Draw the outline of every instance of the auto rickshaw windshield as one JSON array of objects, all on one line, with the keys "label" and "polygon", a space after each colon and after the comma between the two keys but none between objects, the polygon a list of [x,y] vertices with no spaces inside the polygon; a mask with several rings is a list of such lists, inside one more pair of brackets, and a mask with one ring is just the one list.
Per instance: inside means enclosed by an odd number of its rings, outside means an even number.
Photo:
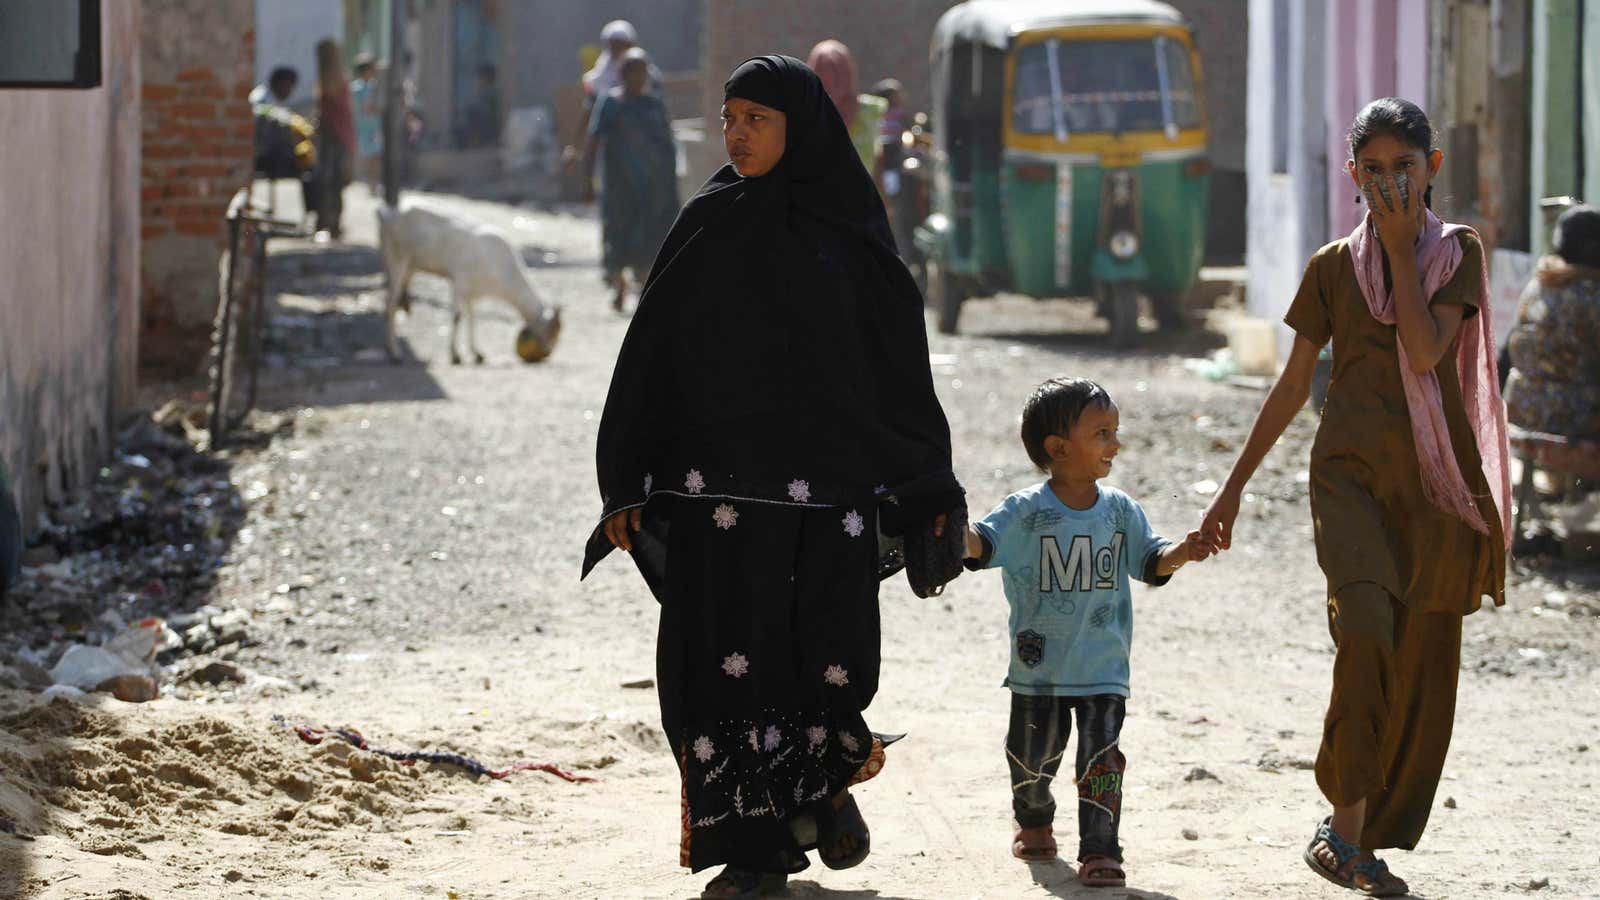
[{"label": "auto rickshaw windshield", "polygon": [[1013,131],[1023,134],[1051,134],[1063,142],[1074,132],[1173,131],[1201,126],[1201,110],[1188,48],[1181,42],[1161,35],[1145,39],[1063,41],[1055,38],[1023,46],[1016,55],[1012,110]]}]

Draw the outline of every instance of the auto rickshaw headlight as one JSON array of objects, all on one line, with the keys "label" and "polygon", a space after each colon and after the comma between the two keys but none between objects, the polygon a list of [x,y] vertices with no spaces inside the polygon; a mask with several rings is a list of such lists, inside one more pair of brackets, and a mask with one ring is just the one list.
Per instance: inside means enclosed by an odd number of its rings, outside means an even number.
[{"label": "auto rickshaw headlight", "polygon": [[1108,247],[1114,257],[1124,260],[1132,258],[1139,251],[1139,237],[1132,232],[1124,230],[1113,233],[1109,238]]}]

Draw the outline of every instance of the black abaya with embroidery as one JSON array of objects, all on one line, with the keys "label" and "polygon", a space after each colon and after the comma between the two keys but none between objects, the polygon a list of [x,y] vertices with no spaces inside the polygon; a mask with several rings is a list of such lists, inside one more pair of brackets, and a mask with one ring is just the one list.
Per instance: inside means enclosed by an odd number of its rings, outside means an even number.
[{"label": "black abaya with embroidery", "polygon": [[[788,120],[785,156],[770,174],[745,179],[725,165],[684,208],[657,257],[616,365],[598,436],[597,463],[604,518],[642,506],[642,529],[633,536],[635,563],[661,605],[657,668],[663,724],[683,780],[683,864],[696,869],[724,863],[766,871],[797,871],[806,865],[789,823],[881,767],[883,751],[862,716],[877,690],[879,663],[878,580],[897,568],[880,553],[880,537],[961,507],[962,492],[951,470],[949,428],[933,390],[920,294],[898,257],[881,201],[819,79],[797,59],[766,55],[740,65],[725,92],[784,111]],[[599,526],[589,536],[584,575],[612,548]]]}]

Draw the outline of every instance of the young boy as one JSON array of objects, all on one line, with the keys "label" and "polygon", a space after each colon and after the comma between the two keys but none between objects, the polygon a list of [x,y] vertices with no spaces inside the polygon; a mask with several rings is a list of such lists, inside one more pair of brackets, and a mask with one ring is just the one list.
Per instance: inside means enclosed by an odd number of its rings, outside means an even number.
[{"label": "young boy", "polygon": [[965,541],[968,568],[1002,567],[1010,611],[1011,659],[1006,685],[1013,691],[1007,747],[1016,824],[1012,851],[1020,860],[1049,860],[1057,856],[1052,826],[1056,805],[1049,789],[1065,751],[1075,710],[1079,732],[1076,765],[1079,818],[1079,881],[1088,886],[1124,886],[1118,835],[1125,758],[1118,745],[1129,688],[1129,651],[1132,627],[1129,575],[1154,586],[1164,584],[1184,563],[1203,560],[1215,551],[1197,530],[1176,544],[1155,535],[1138,503],[1115,488],[1101,486],[1119,450],[1118,409],[1102,386],[1083,379],[1056,378],[1043,383],[1025,403],[1021,438],[1032,461],[1051,476],[1046,482],[1014,493],[984,519],[970,526]]}]

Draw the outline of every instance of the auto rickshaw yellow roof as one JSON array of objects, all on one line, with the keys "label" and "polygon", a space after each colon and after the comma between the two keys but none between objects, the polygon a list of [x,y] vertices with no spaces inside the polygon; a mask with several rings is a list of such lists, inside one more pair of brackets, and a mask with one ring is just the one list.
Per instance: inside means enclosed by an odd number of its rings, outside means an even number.
[{"label": "auto rickshaw yellow roof", "polygon": [[1005,50],[1018,33],[1035,29],[1077,25],[1121,23],[1187,24],[1182,14],[1170,5],[1152,0],[970,0],[947,11],[936,24],[932,43],[935,48],[943,48],[958,40],[975,42]]}]

